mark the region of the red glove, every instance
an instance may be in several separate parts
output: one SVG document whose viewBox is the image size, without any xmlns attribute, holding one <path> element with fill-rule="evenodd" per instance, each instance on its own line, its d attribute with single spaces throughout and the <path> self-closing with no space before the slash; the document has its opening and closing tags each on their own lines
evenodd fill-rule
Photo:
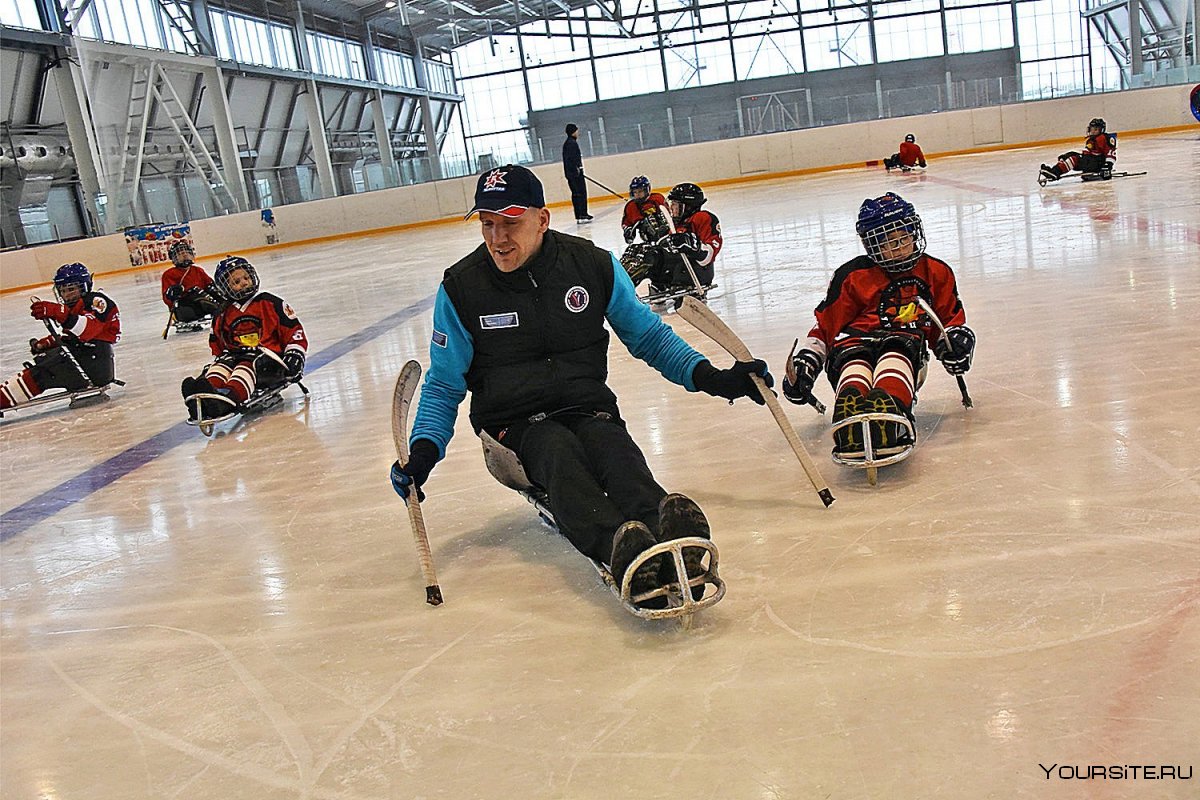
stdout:
<svg viewBox="0 0 1200 800">
<path fill-rule="evenodd" d="M 40 339 L 30 339 L 30 346 L 31 354 L 35 355 L 53 349 L 59 345 L 59 340 L 57 336 L 53 335 L 49 335 Z"/>
<path fill-rule="evenodd" d="M 31 304 L 31 316 L 36 319 L 43 320 L 49 319 L 62 324 L 66 321 L 70 313 L 69 309 L 65 306 L 58 303 L 47 301 L 36 301 Z"/>
</svg>

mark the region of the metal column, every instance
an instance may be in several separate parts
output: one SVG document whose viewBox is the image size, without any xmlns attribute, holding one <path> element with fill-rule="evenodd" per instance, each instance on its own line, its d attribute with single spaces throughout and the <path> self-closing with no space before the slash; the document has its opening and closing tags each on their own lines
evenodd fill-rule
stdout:
<svg viewBox="0 0 1200 800">
<path fill-rule="evenodd" d="M 397 165 L 391 145 L 390 130 L 384 113 L 383 92 L 376 87 L 371 94 L 371 109 L 385 187 L 390 188 L 399 185 Z"/>
<path fill-rule="evenodd" d="M 313 159 L 318 173 L 323 198 L 337 197 L 337 190 L 332 166 L 327 134 L 322 111 L 318 84 L 311 78 L 304 82 L 303 100 L 306 112 Z"/>
<path fill-rule="evenodd" d="M 251 209 L 244 173 L 242 169 L 239 149 L 236 142 L 230 107 L 225 85 L 224 74 L 220 67 L 205 67 L 202 71 L 205 92 L 211 103 L 215 136 L 221 161 L 221 171 L 224 183 L 235 203 L 239 212 Z"/>
<path fill-rule="evenodd" d="M 101 211 L 107 201 L 106 188 L 98 168 L 99 157 L 86 97 L 86 91 L 78 64 L 67 59 L 64 54 L 52 71 L 64 114 L 66 126 L 84 199 L 85 225 L 90 234 L 110 233 L 115 231 L 107 226 Z"/>
</svg>

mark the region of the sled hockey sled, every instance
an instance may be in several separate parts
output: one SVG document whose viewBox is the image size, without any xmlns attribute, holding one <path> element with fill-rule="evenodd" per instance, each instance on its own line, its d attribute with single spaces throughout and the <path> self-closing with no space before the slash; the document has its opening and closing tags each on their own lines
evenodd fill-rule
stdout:
<svg viewBox="0 0 1200 800">
<path fill-rule="evenodd" d="M 1057 183 L 1069 178 L 1079 177 L 1082 182 L 1095 182 L 1103 180 L 1099 173 L 1091 172 L 1086 173 L 1076 172 L 1060 176 L 1057 181 L 1051 181 L 1043 175 L 1039 173 L 1037 180 L 1039 186 L 1044 187 L 1052 182 Z M 1123 171 L 1121 172 L 1113 172 L 1110 178 L 1115 179 L 1127 177 L 1134 177 L 1147 175 L 1147 171 L 1133 172 Z"/>
<path fill-rule="evenodd" d="M 832 429 L 835 433 L 839 430 L 853 426 L 858 428 L 859 439 L 863 444 L 862 450 L 844 451 L 833 450 L 831 454 L 833 462 L 854 468 L 866 470 L 868 483 L 873 486 L 877 485 L 878 468 L 906 460 L 915 448 L 916 432 L 912 421 L 902 414 L 882 413 L 871 412 L 850 416 L 832 425 Z M 892 447 L 876 447 L 872 444 L 871 435 L 872 423 L 885 423 L 887 422 L 898 423 L 908 434 L 910 443 Z"/>
<path fill-rule="evenodd" d="M 698 288 L 694 287 L 679 287 L 659 292 L 652 292 L 645 297 L 638 299 L 652 307 L 665 305 L 671 303 L 674 309 L 680 308 L 685 297 L 694 297 L 701 302 L 707 302 L 707 294 L 718 286 L 715 282 Z"/>
<path fill-rule="evenodd" d="M 172 322 L 171 329 L 176 333 L 186 333 L 195 332 L 207 329 L 211 326 L 212 318 L 207 316 L 188 322 L 184 322 L 176 320 Z"/>
<path fill-rule="evenodd" d="M 29 401 L 0 411 L 0 418 L 11 413 L 65 400 L 69 401 L 67 408 L 73 408 L 100 404 L 110 399 L 108 393 L 114 386 L 124 386 L 126 382 L 114 378 L 111 382 L 99 386 L 90 384 L 82 389 L 68 391 L 64 390 L 45 393 Z"/>
<path fill-rule="evenodd" d="M 719 555 L 716 547 L 710 540 L 699 537 L 688 537 L 660 543 L 644 551 L 628 567 L 622 583 L 618 585 L 608 568 L 595 560 L 591 561 L 604 583 L 630 613 L 642 619 L 652 620 L 676 618 L 685 629 L 691 628 L 693 614 L 718 603 L 726 593 L 726 587 L 718 572 Z M 516 491 L 533 505 L 542 521 L 557 532 L 558 528 L 546 494 L 530 482 L 516 453 L 502 445 L 485 432 L 480 432 L 485 462 L 489 472 L 501 484 Z M 687 575 L 683 552 L 689 549 L 703 549 L 707 555 L 703 574 L 688 578 L 682 587 L 678 580 L 636 596 L 631 594 L 630 587 L 634 575 L 641 566 L 651 559 L 667 556 L 673 563 L 676 575 Z M 667 608 L 640 608 L 639 604 L 661 597 L 667 598 Z"/>
<path fill-rule="evenodd" d="M 286 379 L 265 387 L 258 387 L 245 402 L 239 405 L 230 404 L 227 396 L 208 392 L 199 392 L 188 396 L 185 401 L 194 412 L 194 418 L 187 419 L 187 424 L 197 427 L 204 436 L 211 437 L 217 425 L 237 417 L 261 413 L 283 402 L 282 392 L 292 384 L 298 385 L 307 402 L 309 389 L 298 379 Z M 230 412 L 214 417 L 202 417 L 203 400 L 216 400 L 229 404 Z M 264 355 L 284 366 L 283 359 L 268 349 L 260 349 L 260 355 Z"/>
</svg>

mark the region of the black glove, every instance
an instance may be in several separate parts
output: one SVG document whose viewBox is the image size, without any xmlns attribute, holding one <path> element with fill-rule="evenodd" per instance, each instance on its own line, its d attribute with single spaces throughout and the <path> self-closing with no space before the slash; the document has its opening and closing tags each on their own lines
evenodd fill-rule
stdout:
<svg viewBox="0 0 1200 800">
<path fill-rule="evenodd" d="M 677 232 L 668 236 L 668 243 L 670 248 L 682 254 L 693 257 L 699 255 L 701 251 L 701 246 L 699 241 L 695 234 L 690 232 Z"/>
<path fill-rule="evenodd" d="M 947 329 L 945 338 L 939 339 L 934 349 L 935 354 L 948 373 L 952 375 L 960 375 L 965 373 L 970 369 L 975 343 L 975 336 L 972 330 L 965 326 L 955 326 Z M 951 344 L 946 344 L 947 337 Z"/>
<path fill-rule="evenodd" d="M 425 496 L 421 488 L 428 479 L 430 472 L 437 463 L 439 455 L 437 445 L 429 439 L 416 439 L 412 444 L 408 463 L 401 466 L 398 460 L 391 466 L 390 477 L 392 485 L 397 494 L 407 502 L 411 486 L 416 486 L 418 501 L 423 501 Z"/>
<path fill-rule="evenodd" d="M 706 359 L 697 364 L 692 375 L 693 382 L 697 389 L 713 396 L 721 397 L 732 401 L 745 396 L 762 406 L 765 402 L 750 376 L 757 375 L 762 378 L 768 388 L 774 386 L 774 379 L 770 374 L 766 363 L 758 358 L 748 362 L 736 362 L 730 369 L 718 370 Z"/>
<path fill-rule="evenodd" d="M 305 354 L 297 350 L 292 349 L 284 352 L 282 356 L 288 378 L 292 380 L 298 379 L 302 376 L 305 364 Z"/>
<path fill-rule="evenodd" d="M 177 302 L 183 295 L 183 289 L 181 285 L 176 284 L 168 287 L 164 293 L 166 298 L 167 299 L 173 302 Z"/>
<path fill-rule="evenodd" d="M 808 349 L 802 349 L 792 357 L 789 370 L 782 383 L 782 391 L 786 399 L 793 403 L 800 405 L 808 404 L 812 399 L 811 391 L 821 370 L 822 360 L 820 354 Z M 795 376 L 794 381 L 790 377 L 791 373 Z"/>
<path fill-rule="evenodd" d="M 1111 163 L 1106 162 L 1100 169 L 1100 176 L 1101 180 L 1111 180 L 1113 171 Z"/>
<path fill-rule="evenodd" d="M 632 243 L 636 236 L 637 231 L 636 226 L 631 225 L 623 229 L 624 239 L 626 243 Z"/>
</svg>

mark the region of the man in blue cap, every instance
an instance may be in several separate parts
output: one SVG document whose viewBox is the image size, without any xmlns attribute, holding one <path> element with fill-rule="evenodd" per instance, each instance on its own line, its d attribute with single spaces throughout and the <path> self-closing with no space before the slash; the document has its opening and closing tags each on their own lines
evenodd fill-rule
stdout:
<svg viewBox="0 0 1200 800">
<path fill-rule="evenodd" d="M 606 384 L 609 335 L 605 321 L 632 353 L 684 388 L 732 400 L 745 396 L 762 403 L 750 376 L 756 373 L 772 383 L 765 363 L 758 359 L 718 370 L 637 299 L 631 280 L 614 255 L 587 240 L 552 230 L 541 183 L 529 169 L 508 164 L 479 175 L 474 207 L 467 215 L 479 214 L 484 243 L 446 270 L 435 300 L 430 360 L 411 434 L 411 457 L 406 465 L 393 464 L 392 483 L 402 497 L 424 484 L 452 438 L 458 407 L 469 390 L 471 424 L 518 455 L 530 480 L 547 495 L 560 530 L 579 551 L 608 567 L 618 585 L 637 556 L 657 543 L 692 536 L 711 537 L 701 508 L 682 494 L 668 494 L 653 478 L 644 456 L 627 431 L 613 392 Z M 651 558 L 632 576 L 633 596 L 672 581 L 675 569 Z"/>
</svg>

